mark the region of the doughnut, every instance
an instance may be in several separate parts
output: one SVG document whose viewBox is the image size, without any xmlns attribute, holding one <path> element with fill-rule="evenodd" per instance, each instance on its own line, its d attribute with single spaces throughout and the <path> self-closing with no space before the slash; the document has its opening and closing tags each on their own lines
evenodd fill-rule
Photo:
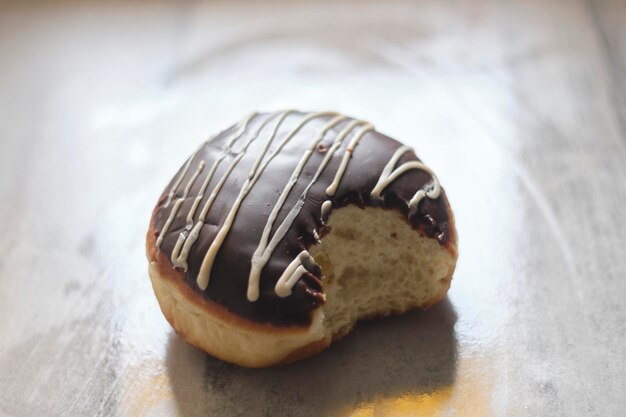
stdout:
<svg viewBox="0 0 626 417">
<path fill-rule="evenodd" d="M 151 282 L 161 310 L 175 331 L 186 341 L 220 359 L 245 367 L 265 367 L 299 360 L 318 353 L 348 333 L 359 320 L 427 308 L 443 298 L 449 288 L 457 257 L 457 239 L 453 215 L 444 190 L 434 172 L 418 158 L 411 148 L 376 131 L 371 123 L 334 112 L 304 112 L 289 110 L 270 113 L 253 113 L 204 142 L 184 163 L 160 196 L 151 218 L 146 245 Z"/>
</svg>

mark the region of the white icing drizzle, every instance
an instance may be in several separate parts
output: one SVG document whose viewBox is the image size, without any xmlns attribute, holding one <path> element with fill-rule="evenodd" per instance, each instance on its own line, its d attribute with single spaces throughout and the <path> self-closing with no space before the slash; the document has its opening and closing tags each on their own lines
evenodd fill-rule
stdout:
<svg viewBox="0 0 626 417">
<path fill-rule="evenodd" d="M 166 201 L 163 207 L 167 208 L 173 199 L 175 193 L 188 171 L 192 161 L 195 157 L 198 151 L 195 151 L 189 158 L 186 162 L 184 167 L 182 171 L 175 182 L 170 190 Z"/>
<path fill-rule="evenodd" d="M 425 171 L 432 177 L 433 181 L 432 185 L 429 190 L 422 189 L 418 190 L 409 202 L 410 214 L 414 214 L 421 200 L 425 197 L 432 199 L 439 198 L 441 191 L 441 187 L 439 182 L 433 171 L 421 162 L 417 161 L 409 161 L 402 164 L 394 170 L 394 167 L 398 161 L 405 153 L 414 151 L 409 146 L 403 146 L 398 148 L 383 170 L 377 183 L 371 193 L 371 197 L 375 199 L 380 199 L 382 191 L 392 182 L 398 177 L 407 171 L 417 169 Z"/>
<path fill-rule="evenodd" d="M 247 297 L 249 301 L 257 301 L 259 294 L 259 284 L 261 272 L 263 268 L 269 260 L 277 244 L 284 236 L 293 219 L 285 227 L 285 221 L 281 225 L 275 234 L 271 242 L 268 246 L 268 242 L 273 225 L 291 190 L 298 180 L 304 167 L 319 144 L 330 129 L 346 119 L 346 116 L 338 115 L 329 121 L 321 130 L 312 141 L 301 158 L 280 195 L 280 197 L 273 208 L 264 227 L 259 245 L 253 254 L 251 262 L 251 267 L 248 284 Z M 306 188 L 300 199 L 306 196 L 310 187 L 319 176 L 321 168 L 325 167 L 332 154 L 329 149 L 321 165 L 313 179 Z M 339 136 L 341 142 L 347 133 L 342 132 Z M 290 212 L 285 220 L 289 218 Z M 354 125 L 351 122 L 349 126 Z M 278 235 L 279 239 L 275 240 Z"/>
<path fill-rule="evenodd" d="M 368 123 L 366 123 L 359 132 L 357 132 L 347 147 L 340 165 L 337 171 L 333 181 L 326 189 L 326 193 L 330 198 L 334 195 L 337 190 L 348 164 L 354 150 L 364 135 L 368 132 L 373 130 L 374 126 Z"/>
<path fill-rule="evenodd" d="M 231 209 L 204 257 L 200 270 L 197 277 L 197 284 L 200 289 L 205 290 L 208 285 L 214 260 L 230 230 L 240 206 L 243 200 L 256 183 L 267 166 L 283 148 L 309 121 L 319 117 L 330 116 L 335 116 L 338 114 L 330 112 L 314 113 L 304 117 L 296 127 L 286 136 L 275 150 L 270 154 L 264 163 L 263 160 L 275 138 L 279 128 L 286 117 L 295 110 L 289 110 L 282 113 L 279 118 L 271 135 L 249 173 Z"/>
<path fill-rule="evenodd" d="M 327 220 L 329 215 L 332 208 L 332 203 L 330 200 L 326 200 L 322 203 L 321 210 L 320 219 L 324 224 Z"/>
<path fill-rule="evenodd" d="M 156 241 L 156 245 L 158 248 L 162 244 L 163 238 L 167 232 L 174 218 L 180 207 L 184 201 L 187 197 L 191 188 L 199 175 L 203 170 L 205 166 L 205 162 L 202 160 L 199 164 L 197 169 L 190 179 L 186 186 L 182 195 L 175 202 L 174 206 L 171 211 Z M 191 162 L 191 159 L 188 161 Z"/>
<path fill-rule="evenodd" d="M 314 258 L 305 249 L 289 264 L 277 282 L 275 288 L 276 294 L 280 297 L 286 297 L 291 295 L 293 286 L 294 286 L 306 271 L 303 262 L 314 262 Z"/>
<path fill-rule="evenodd" d="M 224 131 L 210 137 L 201 145 L 198 148 L 187 160 L 183 169 L 175 182 L 172 186 L 169 193 L 165 203 L 164 202 L 163 208 L 167 208 L 171 203 L 175 195 L 176 190 L 177 190 L 188 171 L 192 161 L 204 146 L 205 144 L 210 142 L 221 135 Z M 249 116 L 251 117 L 256 113 L 253 113 Z"/>
</svg>

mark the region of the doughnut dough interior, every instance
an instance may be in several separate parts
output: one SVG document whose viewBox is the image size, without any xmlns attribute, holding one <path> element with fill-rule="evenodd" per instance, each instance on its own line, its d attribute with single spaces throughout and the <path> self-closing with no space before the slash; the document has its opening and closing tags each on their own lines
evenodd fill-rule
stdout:
<svg viewBox="0 0 626 417">
<path fill-rule="evenodd" d="M 456 260 L 456 253 L 443 250 L 435 240 L 422 237 L 409 228 L 398 213 L 375 208 L 360 209 L 354 205 L 335 211 L 330 220 L 332 230 L 313 251 L 315 258 L 321 265 L 328 279 L 324 286 L 326 302 L 323 308 L 323 323 L 326 338 L 337 339 L 349 332 L 358 320 L 401 313 L 417 307 L 426 308 L 442 299 L 449 288 Z"/>
<path fill-rule="evenodd" d="M 305 322 L 282 322 L 297 314 L 287 310 L 272 311 L 273 302 L 268 302 L 270 318 L 257 319 L 249 304 L 264 306 L 244 299 L 241 303 L 243 313 L 238 314 L 225 302 L 211 297 L 212 281 L 204 293 L 194 286 L 187 271 L 173 266 L 167 249 L 167 240 L 160 248 L 156 241 L 160 233 L 157 223 L 165 223 L 158 215 L 163 199 L 155 210 L 147 238 L 147 252 L 150 276 L 157 299 L 165 317 L 180 336 L 190 343 L 218 358 L 246 367 L 265 367 L 299 360 L 319 352 L 349 332 L 359 320 L 399 313 L 416 308 L 427 308 L 444 297 L 450 285 L 457 258 L 456 234 L 453 215 L 446 198 L 442 196 L 434 200 L 446 220 L 446 243 L 407 221 L 407 213 L 399 209 L 351 202 L 333 208 L 323 223 L 324 231 L 321 238 L 307 248 L 319 271 L 311 279 L 321 285 L 306 287 L 299 281 L 292 292 L 314 293 L 321 300 L 312 303 Z M 230 270 L 226 267 L 227 272 L 211 276 L 211 280 L 237 279 L 226 276 Z M 271 296 L 262 289 L 260 299 Z M 314 204 L 312 210 L 320 210 L 319 204 Z M 424 210 L 431 206 L 421 203 Z M 356 170 L 360 166 L 350 161 Z M 183 195 L 182 203 L 189 198 Z M 359 155 L 354 151 L 353 160 Z"/>
</svg>

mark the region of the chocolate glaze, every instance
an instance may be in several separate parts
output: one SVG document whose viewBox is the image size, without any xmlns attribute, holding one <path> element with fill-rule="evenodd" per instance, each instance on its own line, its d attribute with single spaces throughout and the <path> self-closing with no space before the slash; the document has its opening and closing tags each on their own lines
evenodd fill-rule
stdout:
<svg viewBox="0 0 626 417">
<path fill-rule="evenodd" d="M 293 288 L 290 296 L 281 299 L 274 291 L 275 284 L 285 269 L 296 256 L 316 243 L 315 233 L 322 237 L 327 231 L 320 217 L 322 203 L 328 199 L 325 190 L 332 181 L 350 139 L 359 129 L 353 130 L 335 154 L 317 182 L 311 187 L 303 207 L 261 274 L 259 299 L 251 303 L 246 296 L 251 258 L 258 244 L 269 214 L 307 146 L 332 116 L 323 116 L 310 121 L 293 138 L 269 165 L 241 205 L 231 229 L 214 262 L 208 287 L 203 292 L 197 285 L 196 278 L 205 254 L 225 219 L 251 168 L 275 125 L 273 120 L 260 133 L 229 177 L 212 205 L 198 239 L 190 251 L 185 279 L 188 285 L 204 297 L 222 305 L 233 313 L 255 322 L 267 322 L 283 326 L 309 324 L 311 312 L 323 302 L 321 283 L 323 279 L 322 271 L 315 265 L 307 267 L 308 271 Z M 444 190 L 437 199 L 424 198 L 419 204 L 417 212 L 409 217 L 408 202 L 416 192 L 432 182 L 431 176 L 420 170 L 407 171 L 384 189 L 381 200 L 372 200 L 370 195 L 384 167 L 401 144 L 377 131 L 367 132 L 355 149 L 335 195 L 331 198 L 333 209 L 351 204 L 361 207 L 376 206 L 400 211 L 414 229 L 429 237 L 437 239 L 442 246 L 447 247 L 454 232 L 450 230 L 447 202 Z M 323 140 L 309 160 L 281 210 L 272 229 L 273 234 L 310 181 L 333 140 L 352 119 L 347 118 L 326 133 Z M 185 228 L 187 214 L 209 170 L 205 169 L 194 184 L 163 238 L 159 255 L 169 259 L 180 232 Z M 208 168 L 218 157 L 237 127 L 232 126 L 204 144 L 192 158 L 189 169 L 175 193 L 174 199 L 178 198 L 200 162 L 204 160 Z M 271 114 L 257 114 L 251 120 L 241 141 L 234 146 L 232 152 L 219 167 L 200 204 L 204 204 L 216 182 L 241 150 L 245 138 L 261 126 Z M 174 204 L 166 204 L 168 194 L 183 167 L 166 188 L 159 201 L 152 221 L 155 234 L 161 232 Z M 270 151 L 309 113 L 296 112 L 287 116 L 280 128 Z M 410 151 L 399 160 L 398 165 L 410 160 L 420 160 Z"/>
</svg>

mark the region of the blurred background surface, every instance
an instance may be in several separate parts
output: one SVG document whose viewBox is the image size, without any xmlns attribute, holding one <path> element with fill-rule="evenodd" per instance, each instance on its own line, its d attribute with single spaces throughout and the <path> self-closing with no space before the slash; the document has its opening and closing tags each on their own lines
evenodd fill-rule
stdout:
<svg viewBox="0 0 626 417">
<path fill-rule="evenodd" d="M 600 416 L 623 416 L 626 398 L 626 1 L 425 0 L 421 1 L 219 2 L 0 2 L 0 415 L 13 416 Z M 252 111 L 286 108 L 339 111 L 372 121 L 379 130 L 410 144 L 438 174 L 456 212 L 461 255 L 448 299 L 431 310 L 360 324 L 351 335 L 314 359 L 270 370 L 244 370 L 213 359 L 180 341 L 162 317 L 150 286 L 143 246 L 150 213 L 163 187 L 200 141 Z"/>
</svg>

